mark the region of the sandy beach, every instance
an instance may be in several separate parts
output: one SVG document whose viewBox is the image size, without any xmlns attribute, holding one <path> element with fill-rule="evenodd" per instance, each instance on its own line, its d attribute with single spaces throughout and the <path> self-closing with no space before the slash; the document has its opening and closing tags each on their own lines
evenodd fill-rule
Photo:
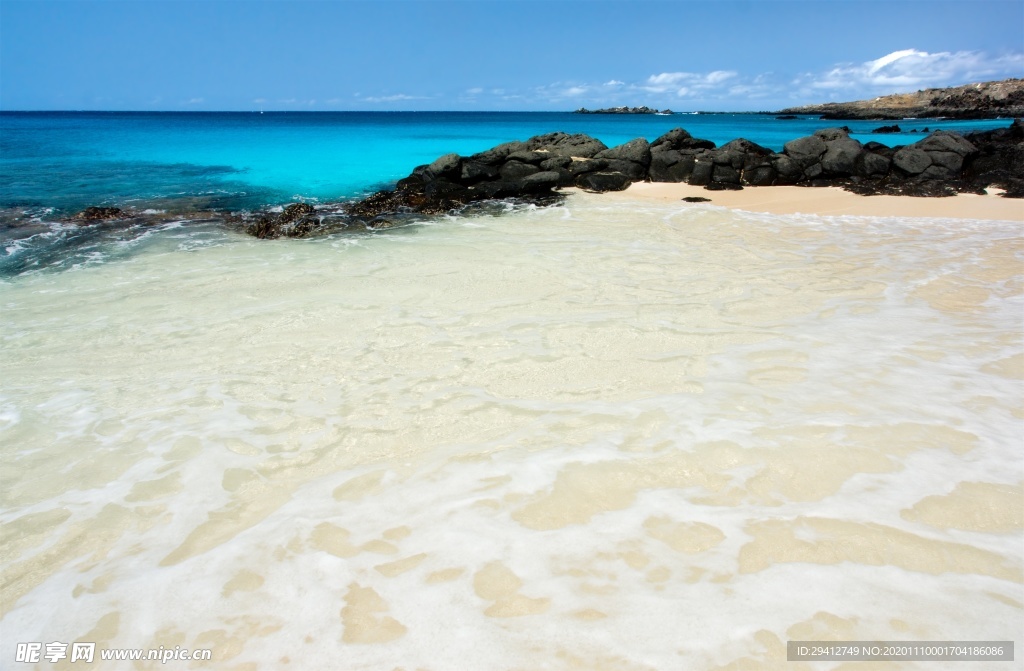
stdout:
<svg viewBox="0 0 1024 671">
<path fill-rule="evenodd" d="M 862 196 L 834 187 L 813 188 L 793 186 L 779 186 L 743 189 L 739 191 L 709 191 L 700 186 L 678 183 L 637 182 L 622 192 L 607 192 L 603 197 L 617 201 L 642 199 L 663 202 L 676 202 L 685 197 L 702 197 L 711 199 L 709 204 L 740 210 L 777 214 L 801 214 L 944 218 L 1014 221 L 1024 222 L 1024 200 L 1002 198 L 996 188 L 987 195 L 959 194 L 953 197 L 935 198 L 922 198 L 903 196 Z M 566 189 L 571 192 L 579 189 Z"/>
</svg>

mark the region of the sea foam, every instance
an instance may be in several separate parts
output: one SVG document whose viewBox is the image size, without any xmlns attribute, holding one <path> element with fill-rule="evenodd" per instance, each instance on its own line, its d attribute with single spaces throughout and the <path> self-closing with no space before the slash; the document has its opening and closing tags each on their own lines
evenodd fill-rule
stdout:
<svg viewBox="0 0 1024 671">
<path fill-rule="evenodd" d="M 447 221 L 358 238 L 265 242 L 237 236 L 181 252 L 180 228 L 159 232 L 135 254 L 65 273 L 26 274 L 2 286 L 5 395 L 0 433 L 6 454 L 2 491 L 6 549 L 0 658 L 12 659 L 17 641 L 96 641 L 100 647 L 211 647 L 215 667 L 248 663 L 255 668 L 694 668 L 783 666 L 787 639 L 1013 639 L 1022 628 L 1022 536 L 1020 463 L 1024 242 L 1015 223 L 745 214 L 708 206 L 622 204 L 576 194 L 563 206 Z"/>
</svg>

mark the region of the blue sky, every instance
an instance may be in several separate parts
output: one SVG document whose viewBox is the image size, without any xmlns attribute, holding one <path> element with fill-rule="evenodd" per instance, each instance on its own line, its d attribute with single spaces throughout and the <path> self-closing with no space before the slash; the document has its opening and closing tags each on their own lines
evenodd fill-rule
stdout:
<svg viewBox="0 0 1024 671">
<path fill-rule="evenodd" d="M 676 110 L 771 110 L 795 104 L 866 98 L 881 94 L 1024 75 L 1024 0 L 739 0 L 657 1 L 637 0 L 414 0 L 338 1 L 176 0 L 1 0 L 0 5 L 0 109 L 225 110 L 570 110 L 582 106 L 645 105 Z"/>
</svg>

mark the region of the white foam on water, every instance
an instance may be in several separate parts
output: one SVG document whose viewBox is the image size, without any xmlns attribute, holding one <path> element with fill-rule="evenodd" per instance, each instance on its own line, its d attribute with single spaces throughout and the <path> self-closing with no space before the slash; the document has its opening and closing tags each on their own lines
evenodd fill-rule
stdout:
<svg viewBox="0 0 1024 671">
<path fill-rule="evenodd" d="M 1021 542 L 1024 241 L 1015 223 L 744 214 L 713 207 L 616 203 L 577 194 L 564 207 L 527 209 L 364 236 L 297 242 L 218 237 L 216 246 L 153 245 L 127 261 L 19 278 L 3 286 L 2 519 L 5 537 L 0 659 L 12 659 L 17 641 L 95 640 L 103 647 L 213 648 L 213 668 L 644 669 L 781 668 L 787 639 L 1012 640 L 1024 628 Z"/>
</svg>

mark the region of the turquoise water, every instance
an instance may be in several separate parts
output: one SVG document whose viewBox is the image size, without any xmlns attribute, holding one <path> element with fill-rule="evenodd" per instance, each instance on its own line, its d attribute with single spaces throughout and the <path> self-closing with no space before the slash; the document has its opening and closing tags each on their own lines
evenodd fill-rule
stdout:
<svg viewBox="0 0 1024 671">
<path fill-rule="evenodd" d="M 741 136 L 778 151 L 789 140 L 837 123 L 811 118 L 778 121 L 773 115 L 748 114 L 636 116 L 547 113 L 97 113 L 0 113 L 0 278 L 41 270 L 59 270 L 129 258 L 169 235 L 182 236 L 186 249 L 233 235 L 224 225 L 224 213 L 266 208 L 300 200 L 324 204 L 359 197 L 391 185 L 416 167 L 446 153 L 471 154 L 504 142 L 555 131 L 590 134 L 611 146 L 642 136 L 651 140 L 678 126 L 720 145 Z M 900 145 L 924 137 L 909 130 L 939 127 L 967 131 L 1006 126 L 1008 121 L 939 122 L 925 120 L 901 122 L 906 134 L 870 135 L 879 122 L 848 122 L 856 138 Z M 92 205 L 125 207 L 149 213 L 143 222 L 77 226 L 66 219 Z"/>
<path fill-rule="evenodd" d="M 611 146 L 642 136 L 652 140 L 671 128 L 683 126 L 694 135 L 721 144 L 740 136 L 779 151 L 786 141 L 838 123 L 809 118 L 781 121 L 770 115 L 746 114 L 643 116 L 578 115 L 570 113 L 412 113 L 0 113 L 0 208 L 54 208 L 58 214 L 72 212 L 89 205 L 169 206 L 167 200 L 188 199 L 186 209 L 243 209 L 277 204 L 298 199 L 329 201 L 357 196 L 382 187 L 408 174 L 412 168 L 449 152 L 470 154 L 503 142 L 554 131 L 591 134 Z M 1008 121 L 919 121 L 900 122 L 905 130 L 939 127 L 967 131 L 1005 126 Z M 870 135 L 881 121 L 847 122 L 859 140 L 904 144 L 920 139 L 921 134 Z"/>
</svg>

